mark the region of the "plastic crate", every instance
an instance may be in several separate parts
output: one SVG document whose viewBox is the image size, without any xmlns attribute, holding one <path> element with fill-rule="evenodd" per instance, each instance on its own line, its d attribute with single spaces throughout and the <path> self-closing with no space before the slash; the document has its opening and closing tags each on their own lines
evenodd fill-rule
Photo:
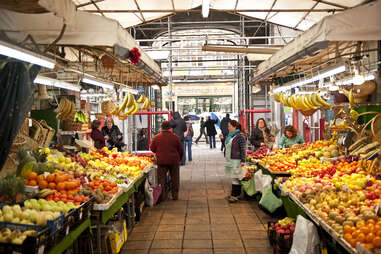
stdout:
<svg viewBox="0 0 381 254">
<path fill-rule="evenodd" d="M 94 203 L 95 198 L 93 197 L 88 200 L 89 201 L 82 203 L 76 210 L 75 208 L 73 212 L 74 222 L 74 226 L 76 226 L 82 224 L 82 222 L 89 218 L 90 218 Z"/>
<path fill-rule="evenodd" d="M 49 239 L 50 228 L 46 226 L 45 227 L 39 226 L 27 225 L 11 223 L 4 223 L 4 222 L 0 224 L 0 229 L 7 228 L 14 230 L 26 231 L 27 230 L 35 230 L 38 232 L 34 235 L 28 236 L 21 245 L 14 244 L 10 243 L 0 243 L 0 253 L 16 253 L 14 252 L 23 253 L 32 253 L 30 254 L 39 253 L 43 253 L 47 248 L 47 243 Z"/>
<path fill-rule="evenodd" d="M 277 246 L 281 249 L 288 249 L 290 250 L 292 246 L 293 236 L 293 234 L 286 234 L 280 233 L 282 234 L 277 233 L 276 236 L 276 246 Z"/>
</svg>

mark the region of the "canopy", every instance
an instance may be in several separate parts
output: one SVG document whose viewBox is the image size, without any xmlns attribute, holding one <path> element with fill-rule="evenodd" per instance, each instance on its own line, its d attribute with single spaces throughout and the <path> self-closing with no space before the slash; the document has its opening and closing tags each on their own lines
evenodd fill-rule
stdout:
<svg viewBox="0 0 381 254">
<path fill-rule="evenodd" d="M 123 27 L 128 27 L 135 26 L 179 12 L 190 12 L 201 6 L 203 2 L 210 2 L 210 9 L 216 11 L 224 11 L 246 16 L 250 18 L 261 20 L 300 30 L 305 30 L 309 28 L 324 17 L 335 11 L 351 8 L 363 2 L 363 0 L 332 0 L 328 1 L 312 0 L 263 0 L 259 1 L 247 0 L 215 0 L 211 1 L 193 0 L 103 0 L 99 1 L 79 0 L 73 0 L 77 5 L 79 10 L 84 10 L 99 13 L 107 17 L 118 20 Z"/>
<path fill-rule="evenodd" d="M 117 44 L 126 48 L 131 49 L 137 47 L 141 53 L 141 60 L 155 72 L 161 75 L 161 69 L 139 46 L 133 38 L 117 21 L 93 14 L 80 11 L 72 13 L 74 20 L 71 20 L 70 24 L 76 24 L 76 26 L 69 25 L 62 37 L 56 45 L 75 45 L 98 46 L 113 46 Z M 6 30 L 8 36 L 19 41 L 29 34 L 33 36 L 34 40 L 39 44 L 50 44 L 58 37 L 65 22 L 65 18 L 58 17 L 54 13 L 34 14 L 26 14 L 0 9 L 0 30 Z M 61 16 L 66 17 L 63 12 Z"/>
<path fill-rule="evenodd" d="M 277 71 L 299 59 L 307 55 L 311 55 L 319 50 L 327 47 L 329 42 L 342 41 L 374 41 L 381 40 L 381 1 L 377 1 L 351 9 L 345 11 L 341 13 L 326 17 L 307 31 L 297 37 L 267 60 L 261 63 L 256 70 L 252 81 L 253 83 L 265 78 Z"/>
</svg>

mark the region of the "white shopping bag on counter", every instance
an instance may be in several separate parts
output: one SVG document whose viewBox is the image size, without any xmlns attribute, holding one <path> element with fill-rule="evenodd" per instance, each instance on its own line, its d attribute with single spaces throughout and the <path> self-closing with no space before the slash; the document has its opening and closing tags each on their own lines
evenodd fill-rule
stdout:
<svg viewBox="0 0 381 254">
<path fill-rule="evenodd" d="M 306 219 L 303 216 L 299 215 L 297 217 L 295 231 L 293 237 L 293 242 L 292 247 L 289 254 L 315 254 L 320 253 L 318 246 L 320 242 L 319 236 L 315 225 L 310 221 Z"/>
<path fill-rule="evenodd" d="M 269 185 L 270 187 L 272 182 L 272 178 L 271 176 L 262 174 L 262 172 L 263 171 L 259 170 L 254 174 L 254 177 L 255 189 L 259 192 L 263 194 L 268 187 L 269 189 Z"/>
</svg>

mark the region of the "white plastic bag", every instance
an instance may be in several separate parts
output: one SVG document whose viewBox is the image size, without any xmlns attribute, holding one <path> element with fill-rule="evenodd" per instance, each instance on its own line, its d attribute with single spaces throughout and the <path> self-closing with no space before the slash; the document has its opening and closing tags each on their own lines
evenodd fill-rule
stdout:
<svg viewBox="0 0 381 254">
<path fill-rule="evenodd" d="M 288 254 L 313 254 L 317 253 L 318 248 L 316 248 L 320 242 L 319 236 L 316 228 L 314 224 L 300 215 L 298 215 L 295 230 L 293 237 L 293 242 L 291 250 Z"/>
<path fill-rule="evenodd" d="M 149 181 L 145 181 L 145 202 L 147 206 L 152 207 L 154 205 L 153 190 L 153 189 L 148 182 Z"/>
<path fill-rule="evenodd" d="M 262 174 L 262 172 L 263 171 L 259 170 L 254 174 L 254 177 L 255 189 L 259 192 L 263 194 L 269 186 L 271 186 L 272 181 L 272 177 L 271 176 Z"/>
</svg>

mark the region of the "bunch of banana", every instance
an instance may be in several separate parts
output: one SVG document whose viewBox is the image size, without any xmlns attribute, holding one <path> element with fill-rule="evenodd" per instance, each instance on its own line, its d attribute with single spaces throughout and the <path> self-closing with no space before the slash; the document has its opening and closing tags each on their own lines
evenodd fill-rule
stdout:
<svg viewBox="0 0 381 254">
<path fill-rule="evenodd" d="M 141 95 L 137 101 L 137 103 L 143 103 L 142 108 L 141 106 L 141 110 L 148 110 L 150 106 L 150 100 L 146 97 L 143 95 Z"/>
<path fill-rule="evenodd" d="M 88 123 L 86 122 L 88 122 L 87 117 L 84 113 L 83 111 L 79 111 L 75 113 L 74 118 L 74 122 Z"/>
<path fill-rule="evenodd" d="M 129 108 L 134 105 L 135 99 L 132 93 L 127 92 L 126 96 L 125 96 L 122 104 L 121 105 L 117 105 L 113 111 L 110 113 L 117 116 L 123 115 L 121 114 L 127 109 L 125 108 Z"/>
<path fill-rule="evenodd" d="M 306 95 L 300 95 L 286 96 L 284 93 L 274 94 L 274 100 L 283 104 L 287 106 L 292 107 L 297 110 L 306 111 L 306 110 L 317 109 L 318 107 L 325 108 L 329 108 L 330 104 L 328 103 L 317 93 Z"/>
<path fill-rule="evenodd" d="M 60 120 L 64 120 L 69 118 L 73 116 L 75 113 L 75 106 L 74 102 L 71 101 L 64 97 L 63 97 L 60 102 L 58 108 L 54 110 L 57 113 L 56 118 Z"/>
<path fill-rule="evenodd" d="M 43 189 L 39 191 L 38 196 L 39 198 L 43 198 L 47 197 L 47 196 L 55 193 L 57 191 L 49 189 L 45 188 L 47 189 Z"/>
<path fill-rule="evenodd" d="M 123 117 L 130 115 L 134 115 L 139 109 L 139 105 L 135 100 L 134 103 L 130 108 L 129 110 L 125 112 L 122 116 Z"/>
</svg>

